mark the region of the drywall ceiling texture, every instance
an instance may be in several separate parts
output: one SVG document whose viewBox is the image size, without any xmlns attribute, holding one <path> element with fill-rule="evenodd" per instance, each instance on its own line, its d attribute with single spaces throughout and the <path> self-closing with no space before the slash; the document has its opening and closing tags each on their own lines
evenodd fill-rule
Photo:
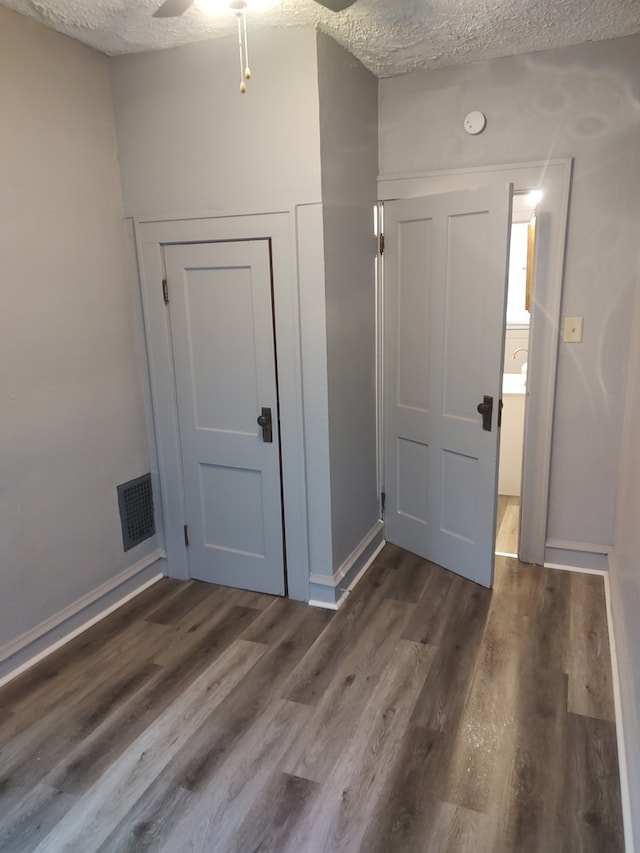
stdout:
<svg viewBox="0 0 640 853">
<path fill-rule="evenodd" d="M 249 0 L 249 31 L 258 26 L 279 27 L 314 25 L 348 49 L 376 76 L 382 77 L 611 38 L 640 32 L 640 3 L 636 0 L 526 0 L 496 0 L 490 3 L 473 0 L 394 0 L 358 0 L 348 9 L 335 14 L 312 0 L 271 0 L 271 9 L 253 11 L 250 6 L 265 0 Z M 198 0 L 182 17 L 160 19 L 151 17 L 162 0 L 37 0 L 0 0 L 0 4 L 37 20 L 108 55 L 158 50 L 235 32 L 235 20 L 225 0 Z"/>
</svg>

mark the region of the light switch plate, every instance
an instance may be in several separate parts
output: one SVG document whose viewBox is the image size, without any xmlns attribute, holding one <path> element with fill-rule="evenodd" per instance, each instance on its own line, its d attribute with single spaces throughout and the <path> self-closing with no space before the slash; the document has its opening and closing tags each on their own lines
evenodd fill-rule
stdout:
<svg viewBox="0 0 640 853">
<path fill-rule="evenodd" d="M 583 317 L 565 317 L 564 319 L 563 336 L 564 343 L 578 343 L 582 342 L 583 334 Z"/>
</svg>

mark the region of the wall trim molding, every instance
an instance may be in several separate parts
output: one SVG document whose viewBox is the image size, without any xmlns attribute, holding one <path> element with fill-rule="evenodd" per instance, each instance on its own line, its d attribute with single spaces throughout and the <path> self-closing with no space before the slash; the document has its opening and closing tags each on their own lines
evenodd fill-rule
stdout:
<svg viewBox="0 0 640 853">
<path fill-rule="evenodd" d="M 629 657 L 626 653 L 627 646 L 622 591 L 617 581 L 617 572 L 613 571 L 605 577 L 605 591 L 607 598 L 607 616 L 609 624 L 609 638 L 612 661 L 612 682 L 614 697 L 623 818 L 626 853 L 634 853 L 634 835 L 640 844 L 640 823 L 634 827 L 634 815 L 632 809 L 631 782 L 630 767 L 640 768 L 640 738 L 637 733 L 638 717 L 640 710 L 636 705 L 633 681 Z M 636 777 L 634 796 L 636 801 L 640 780 Z M 615 549 L 610 557 L 612 564 L 616 564 Z"/>
<path fill-rule="evenodd" d="M 0 687 L 8 682 L 99 621 L 163 577 L 164 553 L 158 549 L 145 557 L 31 629 L 0 647 Z"/>
<path fill-rule="evenodd" d="M 462 177 L 468 175 L 481 175 L 487 173 L 501 173 L 505 171 L 520 170 L 536 170 L 556 166 L 565 166 L 572 161 L 571 157 L 503 164 L 492 164 L 462 167 L 455 169 L 447 169 L 400 173 L 379 174 L 378 181 L 380 200 L 390 200 L 397 197 L 398 183 L 405 182 L 411 183 L 425 180 L 440 179 L 447 180 L 452 177 Z"/>
<path fill-rule="evenodd" d="M 298 279 L 295 210 L 247 213 L 219 211 L 213 216 L 200 215 L 193 219 L 181 218 L 151 220 L 135 218 L 139 281 L 142 302 L 158 464 L 159 498 L 164 519 L 173 519 L 165 528 L 168 575 L 178 579 L 188 579 L 189 567 L 182 526 L 187 523 L 182 486 L 183 478 L 171 339 L 166 307 L 158 295 L 164 272 L 163 248 L 164 244 L 236 240 L 270 239 L 273 265 L 275 326 L 277 337 L 283 500 L 286 562 L 289 598 L 308 601 L 309 542 L 303 399 L 302 365 L 299 323 L 300 302 Z"/>
<path fill-rule="evenodd" d="M 554 540 L 549 540 L 545 546 L 544 565 L 548 567 L 574 569 L 585 571 L 593 570 L 597 573 L 606 573 L 608 569 L 608 551 L 599 546 L 588 547 L 587 543 L 567 542 L 556 544 Z"/>
<path fill-rule="evenodd" d="M 607 571 L 603 569 L 581 567 L 577 566 L 563 564 L 550 562 L 545 561 L 543 565 L 547 568 L 576 573 L 585 574 L 590 574 L 605 577 L 609 574 Z"/>
<path fill-rule="evenodd" d="M 625 650 L 625 628 L 623 618 L 614 619 L 614 610 L 619 613 L 618 607 L 614 606 L 611 579 L 611 575 L 607 571 L 604 575 L 604 581 L 612 675 L 612 684 L 614 699 L 615 718 L 621 793 L 625 846 L 626 853 L 634 853 L 634 843 L 633 820 L 629 779 L 629 764 L 627 757 L 631 749 L 630 742 L 625 735 L 625 718 L 629 723 L 629 729 L 633 733 L 637 720 L 634 707 L 632 679 L 628 664 L 628 659 L 623 653 L 621 659 L 618 655 L 617 649 Z M 629 713 L 625 715 L 624 710 L 625 699 L 629 706 Z"/>
<path fill-rule="evenodd" d="M 578 541 L 560 539 L 551 537 L 546 540 L 546 547 L 574 551 L 608 555 L 613 546 L 611 545 L 603 545 Z"/>
<path fill-rule="evenodd" d="M 336 611 L 340 609 L 341 603 L 333 602 L 329 602 L 318 599 L 309 599 L 308 605 L 313 607 L 330 610 Z"/>
<path fill-rule="evenodd" d="M 366 572 L 385 544 L 382 519 L 377 521 L 342 564 L 329 577 L 315 572 L 310 573 L 310 605 L 334 609 L 339 608 Z"/>
</svg>

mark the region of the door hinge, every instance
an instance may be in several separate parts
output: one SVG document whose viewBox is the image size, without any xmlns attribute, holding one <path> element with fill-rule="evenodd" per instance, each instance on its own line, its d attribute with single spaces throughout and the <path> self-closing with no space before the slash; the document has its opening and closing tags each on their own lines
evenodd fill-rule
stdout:
<svg viewBox="0 0 640 853">
<path fill-rule="evenodd" d="M 184 540 L 185 546 L 189 546 L 189 538 L 188 525 L 184 525 Z"/>
<path fill-rule="evenodd" d="M 168 283 L 166 278 L 162 280 L 162 284 L 163 298 L 165 304 L 169 304 Z"/>
<path fill-rule="evenodd" d="M 386 500 L 386 492 L 382 491 L 384 492 L 381 492 L 381 510 L 383 515 L 384 515 Z"/>
<path fill-rule="evenodd" d="M 379 238 L 379 251 L 380 255 L 384 254 L 385 244 L 385 237 L 384 233 L 380 233 Z"/>
</svg>

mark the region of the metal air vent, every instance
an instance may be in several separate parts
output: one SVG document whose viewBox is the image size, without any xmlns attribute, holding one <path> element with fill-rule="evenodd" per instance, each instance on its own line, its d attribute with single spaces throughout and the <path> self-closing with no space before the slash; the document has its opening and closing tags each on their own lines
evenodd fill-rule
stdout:
<svg viewBox="0 0 640 853">
<path fill-rule="evenodd" d="M 143 541 L 151 537 L 155 532 L 152 486 L 150 473 L 117 486 L 118 500 L 121 522 L 124 552 Z"/>
</svg>

